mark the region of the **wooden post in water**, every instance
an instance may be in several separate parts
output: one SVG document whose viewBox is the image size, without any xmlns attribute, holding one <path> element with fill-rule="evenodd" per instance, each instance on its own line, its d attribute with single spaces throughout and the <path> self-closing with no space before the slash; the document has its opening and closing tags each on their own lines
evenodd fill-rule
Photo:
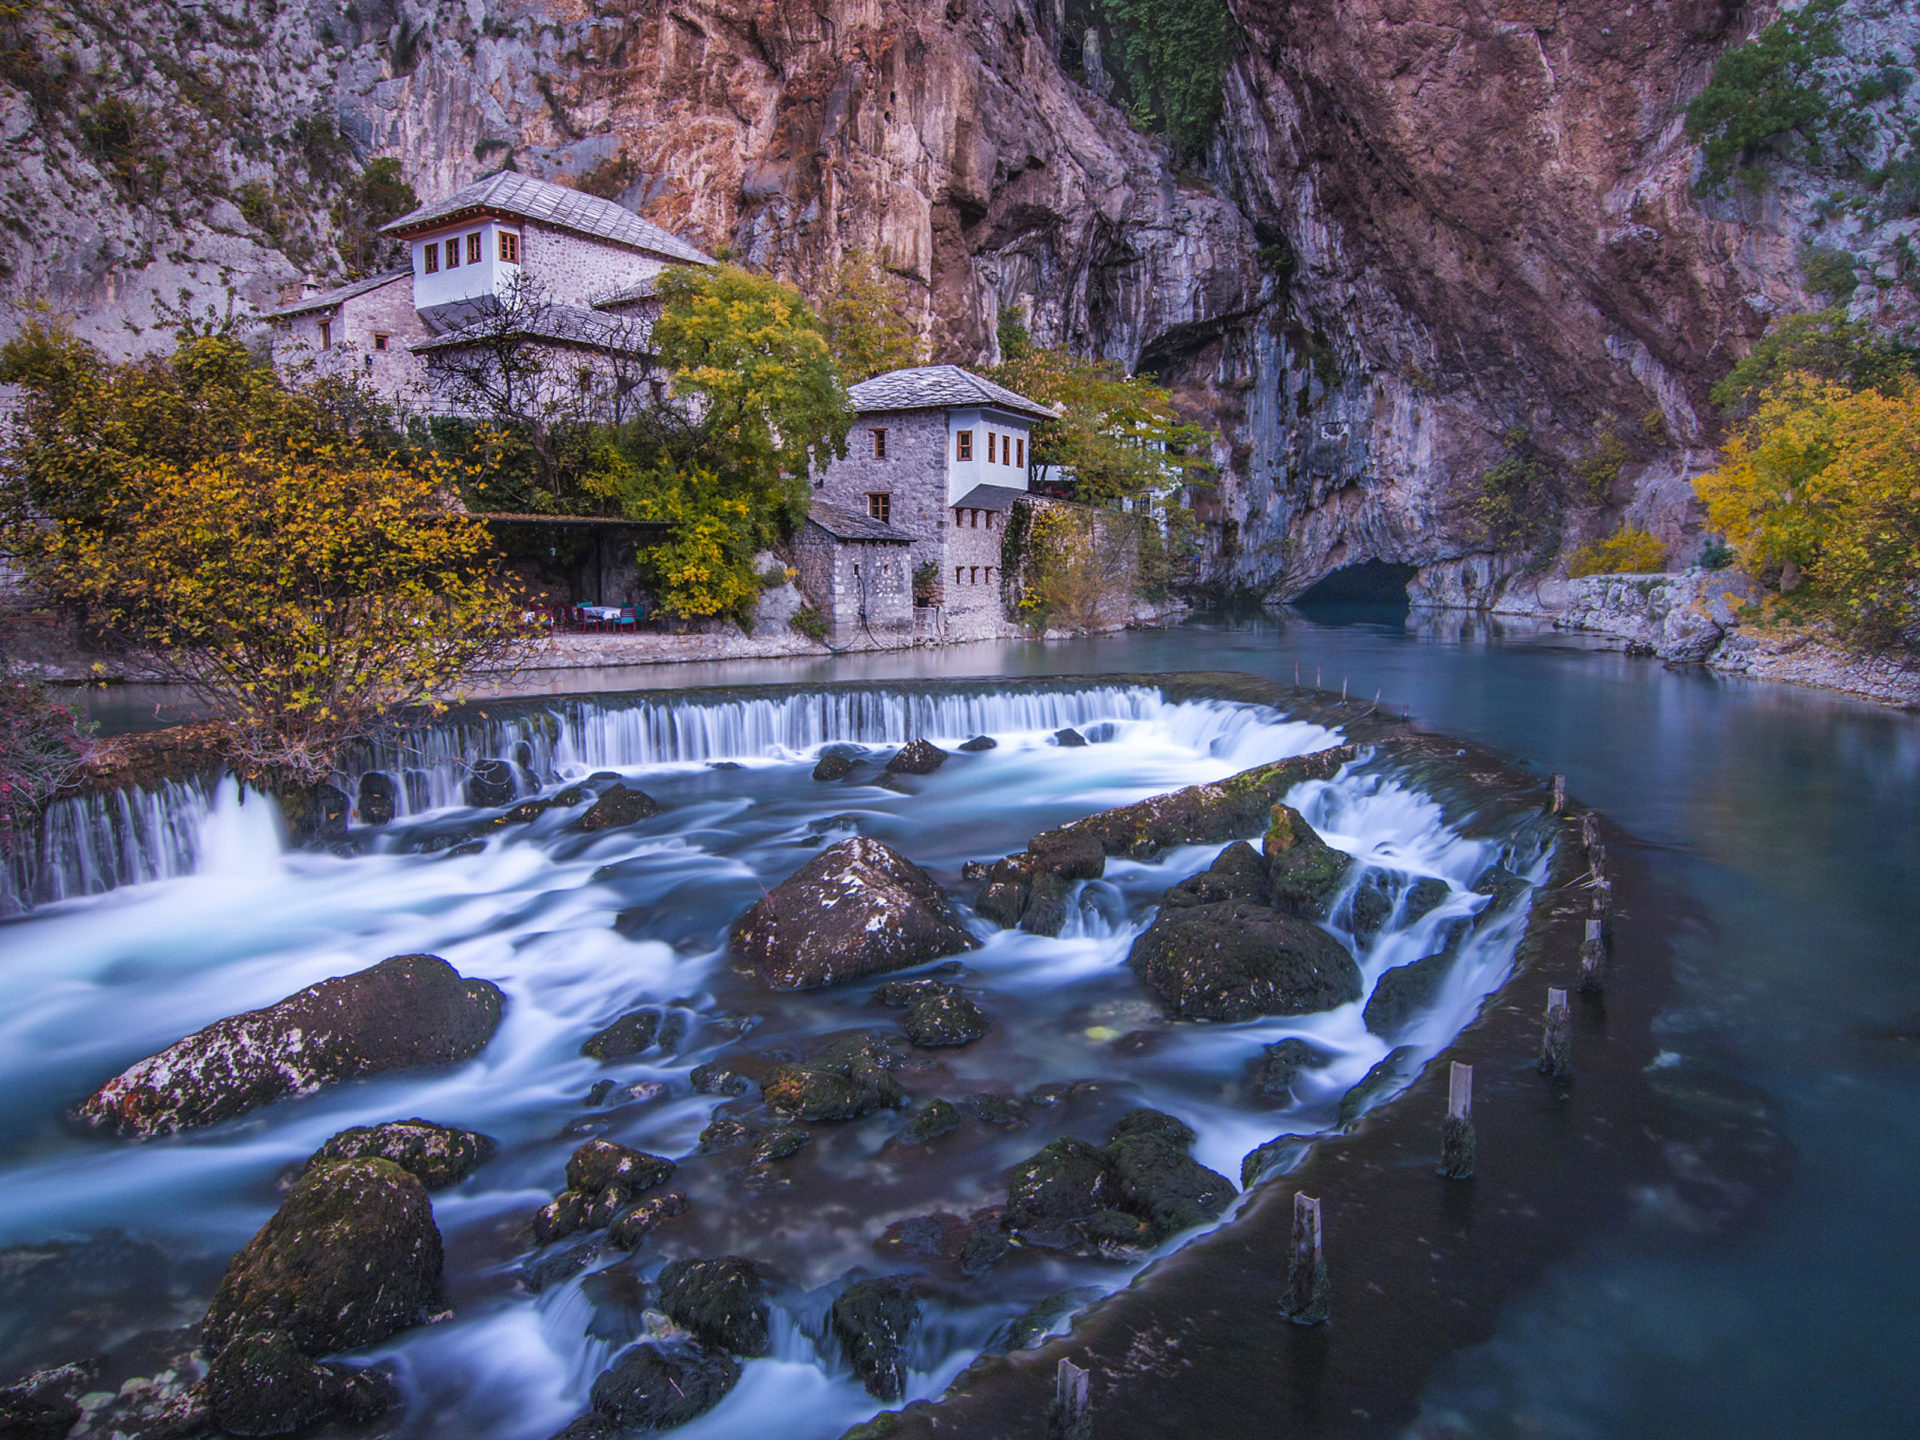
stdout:
<svg viewBox="0 0 1920 1440">
<path fill-rule="evenodd" d="M 1595 815 L 1588 813 L 1582 817 L 1581 826 L 1583 844 L 1589 851 L 1598 846 L 1600 842 L 1598 822 Z"/>
<path fill-rule="evenodd" d="M 1330 1312 L 1330 1285 L 1323 1252 L 1320 1201 L 1297 1191 L 1295 1196 L 1290 1268 L 1286 1290 L 1281 1301 L 1281 1311 L 1296 1324 L 1313 1325 L 1325 1322 Z"/>
<path fill-rule="evenodd" d="M 1592 889 L 1592 903 L 1594 913 L 1601 923 L 1603 939 L 1611 943 L 1612 933 L 1612 914 L 1613 890 L 1611 881 L 1603 878 L 1594 882 Z"/>
<path fill-rule="evenodd" d="M 1343 676 L 1342 691 L 1341 699 L 1343 704 L 1347 703 L 1348 695 L 1348 678 Z"/>
<path fill-rule="evenodd" d="M 1552 777 L 1552 792 L 1551 813 L 1557 815 L 1564 811 L 1566 800 L 1566 778 L 1564 774 L 1555 773 Z"/>
<path fill-rule="evenodd" d="M 1322 683 L 1323 671 L 1322 667 L 1316 667 L 1316 693 L 1322 689 Z"/>
<path fill-rule="evenodd" d="M 1606 865 L 1606 848 L 1598 844 L 1589 847 L 1588 856 L 1591 879 L 1596 882 L 1607 880 Z"/>
<path fill-rule="evenodd" d="M 1443 1122 L 1441 1156 L 1438 1173 L 1445 1178 L 1456 1180 L 1470 1178 L 1474 1173 L 1477 1156 L 1476 1138 L 1472 1120 L 1472 1066 L 1454 1061 L 1450 1071 L 1448 1112 Z"/>
<path fill-rule="evenodd" d="M 1549 988 L 1542 1047 L 1538 1067 L 1541 1074 L 1551 1079 L 1566 1079 L 1571 1077 L 1571 1027 L 1566 989 Z"/>
<path fill-rule="evenodd" d="M 1048 1429 L 1051 1440 L 1090 1440 L 1092 1425 L 1089 1395 L 1089 1371 L 1064 1358 L 1059 1361 L 1056 1371 L 1056 1388 L 1049 1419 Z"/>
<path fill-rule="evenodd" d="M 1607 956 L 1603 933 L 1603 921 L 1597 918 L 1589 918 L 1585 925 L 1585 937 L 1580 952 L 1580 973 L 1579 988 L 1582 993 L 1596 994 L 1604 991 L 1607 963 Z"/>
</svg>

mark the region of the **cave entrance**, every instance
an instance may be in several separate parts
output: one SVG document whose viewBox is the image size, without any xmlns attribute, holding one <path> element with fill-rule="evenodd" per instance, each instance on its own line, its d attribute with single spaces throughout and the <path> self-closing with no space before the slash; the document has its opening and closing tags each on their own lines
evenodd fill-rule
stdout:
<svg viewBox="0 0 1920 1440">
<path fill-rule="evenodd" d="M 1368 612 L 1352 618 L 1381 619 L 1391 610 L 1403 621 L 1410 608 L 1407 587 L 1419 567 L 1373 559 L 1340 568 L 1328 574 L 1295 599 L 1293 604 L 1302 609 L 1336 619 L 1331 612 Z"/>
</svg>

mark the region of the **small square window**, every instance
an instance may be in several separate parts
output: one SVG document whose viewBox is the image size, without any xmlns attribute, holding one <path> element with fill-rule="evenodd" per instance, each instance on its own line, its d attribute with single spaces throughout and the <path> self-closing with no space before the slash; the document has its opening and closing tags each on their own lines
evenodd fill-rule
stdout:
<svg viewBox="0 0 1920 1440">
<path fill-rule="evenodd" d="M 884 524 L 890 522 L 890 512 L 891 492 L 874 492 L 867 495 L 869 518 Z"/>
<path fill-rule="evenodd" d="M 381 333 L 376 333 L 374 337 L 374 349 L 380 351 L 385 351 L 388 349 L 389 335 Z"/>
<path fill-rule="evenodd" d="M 508 264 L 519 264 L 519 237 L 517 233 L 499 232 L 499 257 L 501 262 Z"/>
<path fill-rule="evenodd" d="M 439 266 L 439 246 L 437 242 L 430 242 L 422 247 L 423 267 L 423 272 L 427 274 L 437 273 Z"/>
<path fill-rule="evenodd" d="M 956 431 L 956 461 L 967 462 L 973 460 L 973 434 L 972 429 Z"/>
<path fill-rule="evenodd" d="M 448 269 L 457 268 L 460 264 L 461 243 L 458 237 L 448 239 L 445 243 L 445 264 Z"/>
<path fill-rule="evenodd" d="M 468 236 L 466 247 L 468 264 L 479 264 L 482 257 L 482 235 L 476 231 Z"/>
<path fill-rule="evenodd" d="M 874 460 L 883 460 L 887 458 L 887 431 L 883 428 L 875 428 L 871 430 Z"/>
</svg>

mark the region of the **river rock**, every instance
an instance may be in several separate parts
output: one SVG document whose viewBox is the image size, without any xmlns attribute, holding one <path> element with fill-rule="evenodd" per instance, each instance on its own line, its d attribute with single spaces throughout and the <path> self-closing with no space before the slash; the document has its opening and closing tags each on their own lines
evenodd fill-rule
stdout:
<svg viewBox="0 0 1920 1440">
<path fill-rule="evenodd" d="M 487 1136 L 414 1118 L 371 1127 L 354 1127 L 334 1135 L 306 1162 L 305 1171 L 336 1161 L 376 1158 L 388 1161 L 416 1177 L 429 1191 L 459 1183 L 493 1155 L 497 1144 Z"/>
<path fill-rule="evenodd" d="M 1031 877 L 1025 903 L 1019 916 L 1019 928 L 1026 933 L 1055 937 L 1064 929 L 1071 910 L 1070 905 L 1072 882 L 1059 874 L 1041 869 Z"/>
<path fill-rule="evenodd" d="M 654 799 L 642 791 L 617 783 L 604 790 L 595 802 L 575 823 L 581 831 L 592 832 L 627 826 L 657 814 L 661 808 Z"/>
<path fill-rule="evenodd" d="M 632 1250 L 665 1222 L 687 1212 L 690 1207 L 687 1198 L 675 1191 L 663 1195 L 651 1196 L 633 1205 L 616 1218 L 608 1230 L 608 1243 L 624 1250 Z"/>
<path fill-rule="evenodd" d="M 1423 877 L 1409 889 L 1403 907 L 1403 923 L 1408 926 L 1413 924 L 1444 904 L 1451 896 L 1451 887 L 1443 880 L 1433 877 Z"/>
<path fill-rule="evenodd" d="M 1053 745 L 1065 748 L 1074 748 L 1083 747 L 1088 744 L 1086 738 L 1073 728 L 1069 727 L 1054 732 L 1050 741 Z"/>
<path fill-rule="evenodd" d="M 893 848 L 867 837 L 855 836 L 829 847 L 749 909 L 732 930 L 732 952 L 774 989 L 806 989 L 904 968 L 978 947 L 941 891 L 925 872 Z"/>
<path fill-rule="evenodd" d="M 660 1305 L 668 1317 L 706 1344 L 749 1358 L 770 1354 L 769 1324 L 770 1316 L 766 1283 L 750 1260 L 731 1256 L 712 1259 L 673 1261 L 659 1273 Z"/>
<path fill-rule="evenodd" d="M 1294 808 L 1277 803 L 1270 810 L 1270 823 L 1263 840 L 1262 850 L 1268 862 L 1271 904 L 1294 915 L 1313 920 L 1327 919 L 1331 903 L 1343 884 L 1353 858 L 1327 845 Z"/>
<path fill-rule="evenodd" d="M 580 1230 L 608 1229 L 639 1196 L 661 1185 L 675 1173 L 674 1161 L 604 1140 L 585 1141 L 569 1158 L 566 1169 L 567 1187 L 534 1217 L 533 1226 L 535 1242 L 545 1244 Z"/>
<path fill-rule="evenodd" d="M 1421 1010 L 1431 1003 L 1451 970 L 1456 952 L 1451 948 L 1388 970 L 1377 980 L 1363 1012 L 1364 1024 L 1370 1032 L 1386 1037 L 1394 1036 Z"/>
<path fill-rule="evenodd" d="M 964 1121 L 959 1108 L 944 1099 L 935 1098 L 921 1109 L 892 1138 L 892 1143 L 908 1146 L 924 1145 L 958 1129 Z"/>
<path fill-rule="evenodd" d="M 1352 1124 L 1405 1080 L 1410 1079 L 1418 1064 L 1418 1053 L 1412 1046 L 1399 1046 L 1370 1068 L 1366 1075 L 1343 1096 L 1338 1113 L 1339 1124 L 1344 1127 Z"/>
<path fill-rule="evenodd" d="M 35 1374 L 0 1390 L 0 1435 L 9 1440 L 63 1440 L 85 1414 L 74 1397 L 86 1384 L 88 1376 L 77 1367 L 65 1366 L 58 1371 Z"/>
<path fill-rule="evenodd" d="M 843 779 L 851 773 L 856 763 L 853 757 L 844 753 L 836 752 L 822 754 L 812 772 L 812 778 L 817 781 L 829 782 Z"/>
<path fill-rule="evenodd" d="M 852 1121 L 886 1108 L 898 1108 L 906 1103 L 905 1092 L 890 1072 L 901 1064 L 903 1057 L 882 1040 L 865 1034 L 832 1042 L 812 1052 L 804 1061 L 775 1064 L 762 1079 L 762 1092 L 768 1106 L 780 1114 L 809 1123 Z"/>
<path fill-rule="evenodd" d="M 318 1166 L 297 1181 L 277 1212 L 230 1262 L 206 1315 L 202 1331 L 207 1350 L 215 1355 L 240 1336 L 281 1330 L 304 1355 L 319 1355 L 375 1343 L 416 1323 L 437 1303 L 444 1254 L 425 1186 L 412 1175 L 384 1159 L 357 1159 Z"/>
<path fill-rule="evenodd" d="M 1287 1103 L 1292 1099 L 1292 1083 L 1300 1070 L 1324 1068 L 1329 1062 L 1329 1057 L 1298 1037 L 1290 1038 L 1265 1046 L 1260 1060 L 1254 1063 L 1248 1087 L 1251 1099 L 1258 1103 Z"/>
<path fill-rule="evenodd" d="M 283 1332 L 269 1332 L 238 1337 L 213 1359 L 204 1386 L 210 1417 L 227 1434 L 244 1437 L 287 1435 L 323 1420 L 336 1419 L 355 1424 L 365 1423 L 401 1404 L 400 1388 L 389 1375 L 379 1371 L 320 1364 L 306 1357 Z"/>
<path fill-rule="evenodd" d="M 712 1061 L 693 1068 L 689 1073 L 689 1082 L 695 1093 L 732 1097 L 746 1094 L 751 1087 L 748 1080 L 717 1061 Z"/>
<path fill-rule="evenodd" d="M 1124 1117 L 1113 1129 L 1106 1152 L 1116 1180 L 1119 1207 L 1145 1220 L 1154 1242 L 1219 1216 L 1237 1193 L 1231 1181 L 1196 1162 L 1187 1152 L 1195 1139 L 1194 1132 L 1177 1118 L 1149 1110 L 1135 1110 Z"/>
<path fill-rule="evenodd" d="M 381 772 L 373 771 L 362 775 L 358 784 L 356 811 L 361 823 L 370 826 L 383 826 L 393 821 L 397 806 L 397 788 L 392 777 Z"/>
<path fill-rule="evenodd" d="M 658 1044 L 663 1048 L 674 1047 L 685 1034 L 685 1017 L 682 1013 L 665 1011 L 655 1007 L 644 1007 L 626 1013 L 588 1038 L 580 1047 L 580 1054 L 606 1062 L 643 1052 Z"/>
<path fill-rule="evenodd" d="M 323 782 L 311 785 L 286 787 L 273 791 L 291 840 L 296 847 L 325 846 L 346 839 L 352 803 L 346 794 L 330 784 Z"/>
<path fill-rule="evenodd" d="M 1170 888 L 1163 897 L 1162 908 L 1179 908 L 1236 901 L 1265 905 L 1269 897 L 1268 866 L 1263 856 L 1247 841 L 1237 841 L 1222 850 L 1210 867 Z"/>
<path fill-rule="evenodd" d="M 946 753 L 921 737 L 910 741 L 892 756 L 887 763 L 886 770 L 895 774 L 922 775 L 930 774 L 940 768 L 948 758 Z"/>
<path fill-rule="evenodd" d="M 983 752 L 997 747 L 997 740 L 987 735 L 978 735 L 960 744 L 958 748 L 962 751 L 972 753 Z"/>
<path fill-rule="evenodd" d="M 1101 1210 L 1112 1208 L 1118 1200 L 1118 1183 L 1105 1152 L 1077 1138 L 1064 1137 L 1053 1141 L 1010 1171 L 1005 1226 L 1033 1245 L 1055 1249 L 1074 1248 L 1081 1240 L 1080 1227 Z"/>
<path fill-rule="evenodd" d="M 930 980 L 890 983 L 880 987 L 876 997 L 881 1003 L 906 1010 L 901 1021 L 902 1029 L 913 1044 L 926 1048 L 955 1047 L 970 1044 L 984 1036 L 990 1025 L 990 1018 L 985 1011 L 955 988 Z"/>
<path fill-rule="evenodd" d="M 87 1126 L 137 1138 L 224 1121 L 285 1096 L 305 1094 L 335 1082 L 416 1067 L 457 1063 L 478 1054 L 492 1036 L 501 1016 L 502 994 L 491 982 L 465 979 L 440 957 L 418 954 L 393 957 L 363 971 L 317 983 L 271 1006 L 218 1021 L 120 1073 L 78 1107 L 77 1116 Z"/>
<path fill-rule="evenodd" d="M 1226 902 L 1162 910 L 1148 930 L 1135 941 L 1127 961 L 1134 973 L 1154 990 L 1171 1019 L 1241 1021 L 1264 1015 L 1290 1015 L 1325 1010 L 1360 998 L 1362 981 L 1356 962 L 1336 940 L 1306 921 L 1258 905 Z"/>
<path fill-rule="evenodd" d="M 678 1427 L 713 1409 L 739 1381 L 741 1367 L 729 1354 L 686 1339 L 670 1342 L 645 1342 L 631 1347 L 594 1381 L 589 1399 L 595 1413 L 622 1430 L 658 1431 Z"/>
<path fill-rule="evenodd" d="M 465 799 L 468 807 L 486 809 L 504 806 L 512 800 L 517 788 L 517 777 L 512 764 L 504 759 L 493 758 L 476 761 L 464 787 Z"/>
<path fill-rule="evenodd" d="M 1490 897 L 1489 902 L 1475 916 L 1472 923 L 1474 929 L 1479 929 L 1516 905 L 1528 894 L 1531 888 L 1529 882 L 1503 865 L 1488 866 L 1475 880 L 1471 888 L 1476 893 Z"/>
<path fill-rule="evenodd" d="M 848 1287 L 835 1301 L 830 1312 L 830 1325 L 847 1361 L 862 1380 L 870 1396 L 883 1402 L 899 1401 L 904 1391 L 906 1372 L 904 1353 L 908 1333 L 919 1318 L 920 1306 L 908 1277 L 899 1276 L 860 1280 Z"/>
<path fill-rule="evenodd" d="M 1360 943 L 1370 942 L 1379 932 L 1393 912 L 1393 899 L 1386 889 L 1385 877 L 1376 872 L 1367 876 L 1354 889 L 1343 908 L 1347 927 Z"/>
</svg>

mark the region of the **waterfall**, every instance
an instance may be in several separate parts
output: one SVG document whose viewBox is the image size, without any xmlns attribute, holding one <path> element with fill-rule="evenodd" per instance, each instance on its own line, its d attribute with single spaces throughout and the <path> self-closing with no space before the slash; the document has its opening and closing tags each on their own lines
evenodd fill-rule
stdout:
<svg viewBox="0 0 1920 1440">
<path fill-rule="evenodd" d="M 127 787 L 57 800 L 48 808 L 34 849 L 0 869 L 0 914 L 15 914 L 32 906 L 194 872 L 201 858 L 207 821 L 214 805 L 211 781 L 164 781 L 154 788 Z"/>
</svg>

